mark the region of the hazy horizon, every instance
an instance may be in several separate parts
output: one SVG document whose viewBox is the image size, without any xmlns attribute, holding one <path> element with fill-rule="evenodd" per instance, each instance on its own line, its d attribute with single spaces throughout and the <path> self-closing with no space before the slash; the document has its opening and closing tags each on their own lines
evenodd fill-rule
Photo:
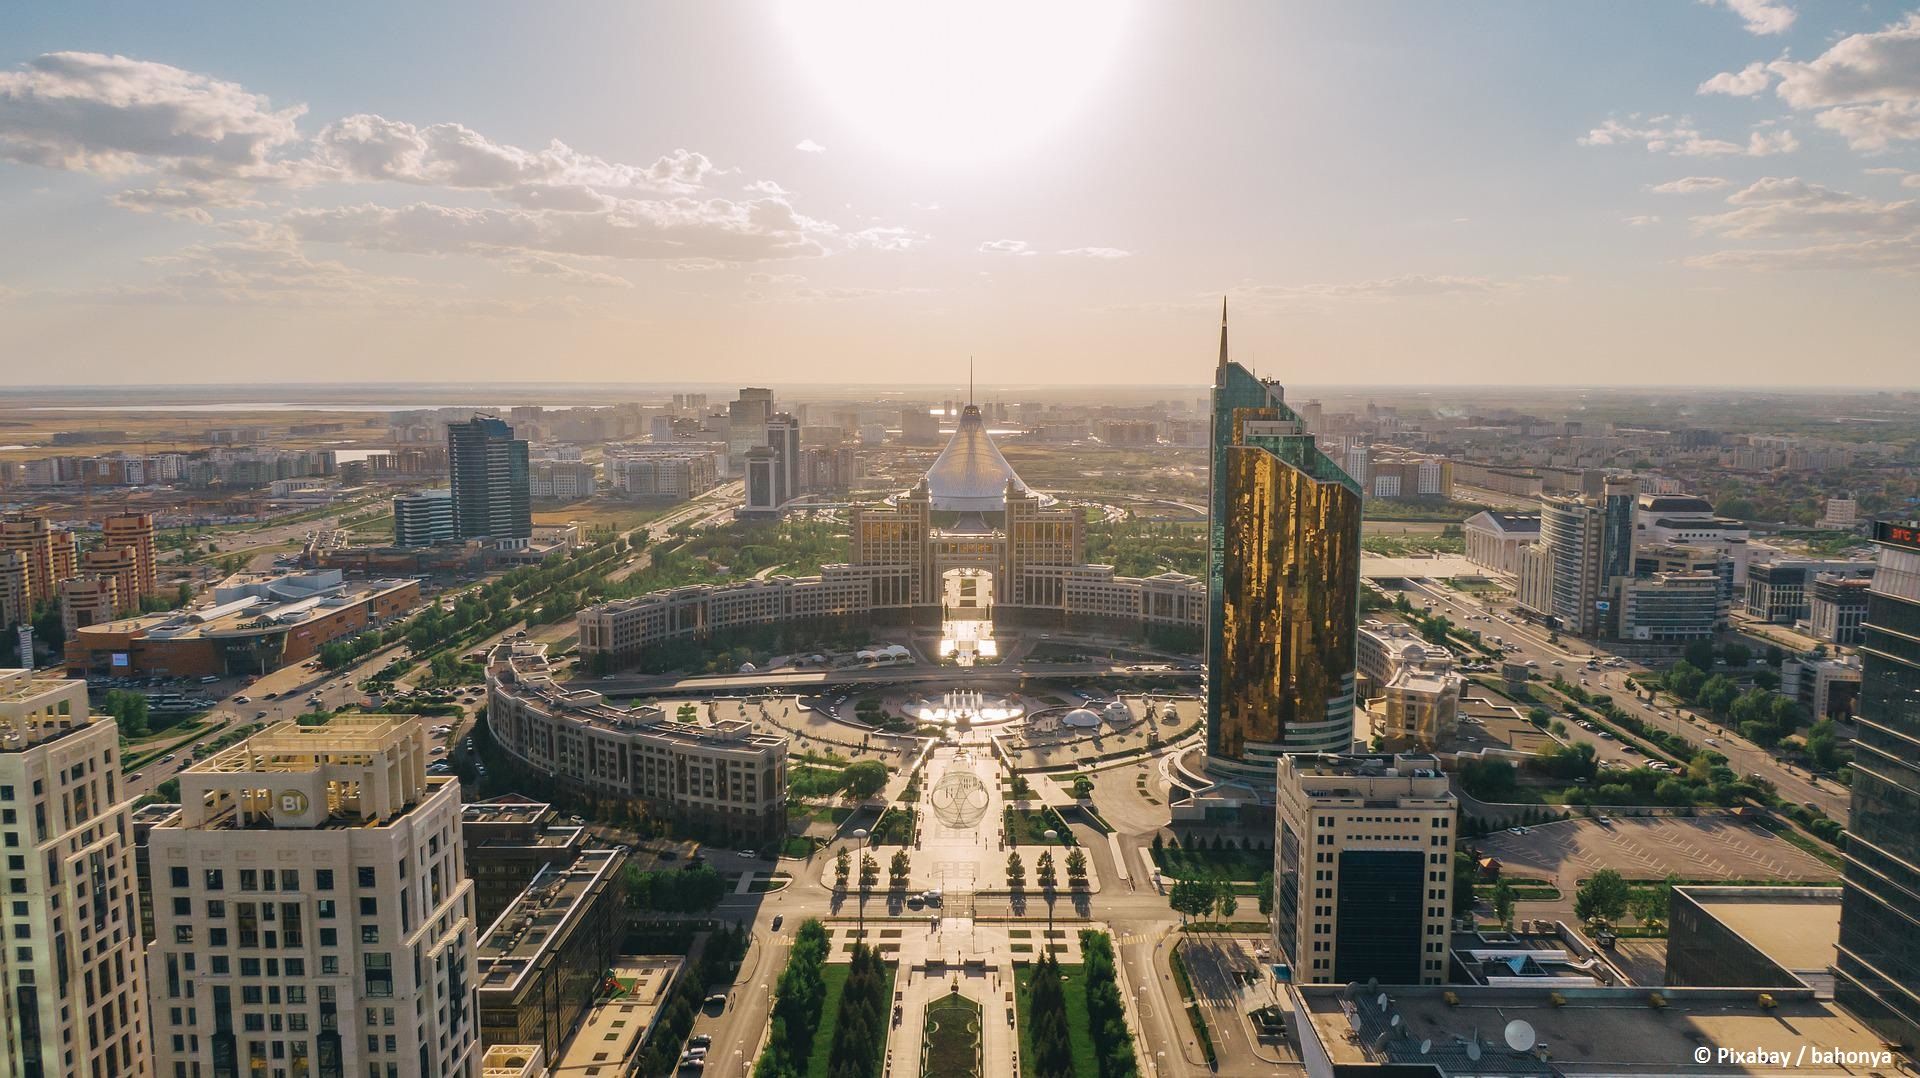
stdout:
<svg viewBox="0 0 1920 1078">
<path fill-rule="evenodd" d="M 1915 388 L 1920 377 L 1920 13 L 1912 4 L 1718 0 L 1623 8 L 1495 2 L 1468 5 L 836 4 L 341 4 L 318 8 L 123 4 L 15 5 L 0 12 L 0 386 L 100 385 L 531 384 L 527 371 L 564 371 L 577 385 L 962 384 L 969 354 L 988 372 L 1045 373 L 1027 385 L 1200 386 L 1210 377 L 1220 296 L 1230 298 L 1235 358 L 1292 387 Z"/>
</svg>

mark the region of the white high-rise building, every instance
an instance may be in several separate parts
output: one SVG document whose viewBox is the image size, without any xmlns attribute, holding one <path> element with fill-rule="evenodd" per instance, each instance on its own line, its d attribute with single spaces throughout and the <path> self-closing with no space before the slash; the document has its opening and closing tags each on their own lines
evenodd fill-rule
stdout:
<svg viewBox="0 0 1920 1078">
<path fill-rule="evenodd" d="M 459 785 L 453 778 L 428 778 L 429 740 L 413 716 L 339 715 L 320 727 L 277 724 L 181 772 L 182 811 L 148 835 L 156 937 L 148 960 L 159 1075 L 364 1078 L 472 1076 L 479 1058 L 472 886 L 464 870 Z"/>
<path fill-rule="evenodd" d="M 0 670 L 0 936 L 0 1074 L 8 1078 L 91 1078 L 102 1075 L 143 1077 L 154 1073 L 132 841 L 131 802 L 121 786 L 117 723 L 89 715 L 85 681 L 37 676 L 26 670 Z"/>
</svg>

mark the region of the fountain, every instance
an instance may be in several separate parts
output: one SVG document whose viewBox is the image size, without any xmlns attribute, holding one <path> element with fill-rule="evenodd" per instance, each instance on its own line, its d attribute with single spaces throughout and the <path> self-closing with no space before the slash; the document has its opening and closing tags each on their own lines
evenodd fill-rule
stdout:
<svg viewBox="0 0 1920 1078">
<path fill-rule="evenodd" d="M 924 722 L 937 723 L 964 729 L 979 724 L 998 724 L 1018 719 L 1025 714 L 1025 706 L 998 697 L 990 698 L 978 690 L 964 689 L 951 689 L 944 692 L 937 702 L 925 699 L 907 709 Z"/>
</svg>

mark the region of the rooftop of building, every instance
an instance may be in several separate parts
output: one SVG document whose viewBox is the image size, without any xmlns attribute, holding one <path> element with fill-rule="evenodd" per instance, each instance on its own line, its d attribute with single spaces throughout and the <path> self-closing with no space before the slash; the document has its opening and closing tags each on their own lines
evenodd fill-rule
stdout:
<svg viewBox="0 0 1920 1078">
<path fill-rule="evenodd" d="M 516 993 L 529 975 L 537 970 L 542 957 L 561 942 L 583 914 L 590 898 L 610 884 L 626 856 L 615 849 L 587 850 L 568 866 L 544 866 L 521 894 L 515 898 L 484 933 L 476 950 L 479 967 L 479 991 Z"/>
<path fill-rule="evenodd" d="M 1744 522 L 1722 518 L 1695 518 L 1663 516 L 1655 519 L 1653 523 L 1657 526 L 1672 529 L 1681 529 L 1693 531 L 1748 532 L 1748 527 Z"/>
<path fill-rule="evenodd" d="M 1005 512 L 1008 493 L 1027 494 L 1031 492 L 999 451 L 985 424 L 978 406 L 970 403 L 963 407 L 954 432 L 948 443 L 925 474 L 924 480 L 934 512 L 996 513 Z"/>
<path fill-rule="evenodd" d="M 664 709 L 651 703 L 623 709 L 607 703 L 603 694 L 593 689 L 570 688 L 550 676 L 545 644 L 523 641 L 498 644 L 488 657 L 488 679 L 506 693 L 536 699 L 553 713 L 565 713 L 569 718 L 606 729 L 633 732 L 687 746 L 722 750 L 735 749 L 758 751 L 787 745 L 786 737 L 755 732 L 751 721 L 743 719 L 720 720 L 708 723 L 684 723 L 670 720 Z"/>
<path fill-rule="evenodd" d="M 1641 493 L 1637 498 L 1636 507 L 1642 512 L 1673 514 L 1701 514 L 1712 516 L 1713 504 L 1705 498 L 1689 495 Z"/>
<path fill-rule="evenodd" d="M 86 683 L 81 680 L 47 675 L 28 669 L 0 669 L 0 752 L 19 751 L 54 740 L 72 731 L 91 726 L 94 720 L 87 706 Z"/>
<path fill-rule="evenodd" d="M 1627 979 L 1598 952 L 1593 952 L 1559 922 L 1536 921 L 1513 932 L 1454 932 L 1450 941 L 1451 957 L 1476 985 L 1520 983 L 1534 987 L 1586 987 L 1625 983 Z"/>
<path fill-rule="evenodd" d="M 1790 971 L 1823 973 L 1835 960 L 1841 910 L 1841 889 L 1837 887 L 1798 888 L 1774 887 L 1688 886 L 1675 888 L 1778 965 Z"/>
<path fill-rule="evenodd" d="M 347 582 L 338 569 L 286 574 L 239 574 L 220 583 L 210 603 L 155 614 L 141 615 L 80 627 L 79 633 L 109 635 L 142 633 L 149 639 L 240 636 L 265 630 L 285 630 L 332 613 L 347 606 L 416 585 L 406 578 Z"/>
<path fill-rule="evenodd" d="M 1433 1065 L 1446 1075 L 1546 1078 L 1559 1074 L 1756 1074 L 1781 1070 L 1750 1056 L 1722 1056 L 1720 1051 L 1783 1053 L 1799 1073 L 1855 1075 L 1874 1068 L 1826 1063 L 1801 1056 L 1806 1047 L 1866 1053 L 1886 1052 L 1881 1039 L 1858 1021 L 1803 989 L 1768 990 L 1773 1006 L 1762 1004 L 1762 992 L 1749 989 L 1680 989 L 1469 986 L 1392 987 L 1312 985 L 1292 989 L 1301 1016 L 1334 1064 Z M 1532 1044 L 1532 1051 L 1516 1051 L 1511 1044 Z"/>
<path fill-rule="evenodd" d="M 417 716 L 347 713 L 313 727 L 285 721 L 272 726 L 180 771 L 182 812 L 165 826 L 184 830 L 327 829 L 390 826 L 448 788 L 458 794 L 458 779 L 427 775 L 427 739 Z"/>
<path fill-rule="evenodd" d="M 590 1009 L 570 1040 L 562 1047 L 556 1072 L 565 1074 L 586 1073 L 624 1061 L 636 1053 L 668 997 L 668 992 L 677 979 L 685 960 L 679 956 L 625 956 L 616 960 L 611 973 L 625 988 L 624 994 L 601 1001 Z M 620 1067 L 615 1066 L 601 1073 L 620 1073 Z"/>
<path fill-rule="evenodd" d="M 1532 534 L 1540 530 L 1541 515 L 1537 512 L 1520 512 L 1489 509 L 1475 514 L 1467 520 L 1469 524 L 1477 521 L 1486 526 L 1493 526 L 1504 532 Z"/>
<path fill-rule="evenodd" d="M 543 1049 L 539 1045 L 511 1044 L 495 1044 L 487 1047 L 481 1059 L 481 1078 L 538 1078 L 549 1073 L 545 1065 Z"/>
</svg>

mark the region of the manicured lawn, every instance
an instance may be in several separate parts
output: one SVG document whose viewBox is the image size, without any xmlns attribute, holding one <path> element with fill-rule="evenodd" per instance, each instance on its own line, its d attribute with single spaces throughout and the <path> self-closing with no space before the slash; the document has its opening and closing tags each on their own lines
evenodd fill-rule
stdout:
<svg viewBox="0 0 1920 1078">
<path fill-rule="evenodd" d="M 924 1042 L 927 1059 L 922 1074 L 927 1078 L 981 1078 L 980 1049 L 983 1031 L 981 1005 L 963 996 L 952 992 L 926 1006 Z"/>
<path fill-rule="evenodd" d="M 845 961 L 836 961 L 841 955 L 830 955 L 830 961 L 822 967 L 822 979 L 826 988 L 820 1021 L 816 1031 L 806 1070 L 806 1078 L 830 1078 L 830 1055 L 844 987 L 851 971 L 851 964 Z M 897 972 L 897 964 L 888 964 L 887 971 L 886 997 L 890 1016 L 894 978 Z"/>
<path fill-rule="evenodd" d="M 1076 1078 L 1098 1078 L 1098 1054 L 1087 1009 L 1085 988 L 1082 982 L 1082 965 L 1064 965 L 1060 965 L 1066 1006 L 1067 1022 L 1070 1032 L 1073 1067 Z M 1031 1024 L 1028 1006 L 1028 991 L 1032 970 L 1031 964 L 1022 964 L 1016 968 L 1016 1015 L 1019 1028 L 1022 1078 L 1033 1075 L 1035 1055 L 1031 1039 Z"/>
<path fill-rule="evenodd" d="M 1051 829 L 1058 831 L 1058 837 L 1053 844 L 1062 845 L 1074 845 L 1072 832 L 1052 809 L 1023 812 L 1008 807 L 1004 812 L 1006 827 L 1010 842 L 1016 845 L 1044 845 L 1049 843 L 1044 832 Z"/>
<path fill-rule="evenodd" d="M 1239 849 L 1199 850 L 1169 847 L 1152 852 L 1155 862 L 1166 876 L 1177 879 L 1207 878 L 1219 875 L 1231 880 L 1256 880 L 1273 869 L 1273 854 L 1269 851 L 1254 851 Z"/>
</svg>

